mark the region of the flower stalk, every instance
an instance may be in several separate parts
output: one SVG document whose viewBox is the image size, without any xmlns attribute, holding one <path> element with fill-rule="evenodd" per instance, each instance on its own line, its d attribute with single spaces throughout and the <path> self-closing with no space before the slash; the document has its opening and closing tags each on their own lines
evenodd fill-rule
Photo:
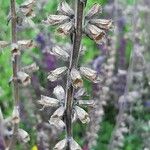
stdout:
<svg viewBox="0 0 150 150">
<path fill-rule="evenodd" d="M 13 54 L 12 52 L 12 59 L 13 75 L 13 86 L 14 100 L 14 104 L 15 108 L 19 109 L 19 85 L 17 80 L 18 66 L 19 56 L 18 54 L 14 55 Z M 11 32 L 12 40 L 12 44 L 17 44 L 17 21 L 16 8 L 16 4 L 15 0 L 10 0 L 11 10 L 11 26 L 12 30 Z M 18 128 L 19 127 L 18 124 L 20 122 L 16 122 L 15 124 L 14 122 L 13 136 L 9 146 L 9 149 L 13 149 L 14 144 L 15 146 L 16 139 Z"/>
<path fill-rule="evenodd" d="M 69 150 L 70 148 L 69 144 L 69 140 L 72 136 L 72 110 L 73 98 L 73 94 L 74 88 L 70 83 L 70 76 L 71 70 L 72 68 L 76 68 L 78 64 L 79 54 L 81 42 L 82 34 L 82 25 L 83 17 L 83 13 L 84 3 L 79 0 L 77 0 L 76 12 L 75 19 L 75 31 L 73 37 L 73 50 L 71 54 L 71 57 L 70 64 L 67 77 L 68 79 L 66 89 L 66 100 L 65 105 L 66 109 L 65 116 L 66 128 L 68 143 L 68 147 L 67 149 Z"/>
</svg>

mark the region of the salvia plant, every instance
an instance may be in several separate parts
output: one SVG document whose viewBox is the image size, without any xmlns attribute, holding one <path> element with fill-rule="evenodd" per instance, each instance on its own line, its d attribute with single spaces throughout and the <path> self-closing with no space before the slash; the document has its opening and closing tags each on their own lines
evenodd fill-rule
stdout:
<svg viewBox="0 0 150 150">
<path fill-rule="evenodd" d="M 0 35 L 0 59 L 2 54 L 5 53 L 5 48 L 9 50 L 11 57 L 10 56 L 12 74 L 8 80 L 8 88 L 12 87 L 12 95 L 10 94 L 11 100 L 13 104 L 9 117 L 4 117 L 3 111 L 8 107 L 6 100 L 0 101 L 0 116 L 0 150 L 26 149 L 39 150 L 47 150 L 51 149 L 58 150 L 92 150 L 96 149 L 120 150 L 124 149 L 149 150 L 150 146 L 150 122 L 147 114 L 150 106 L 149 96 L 150 84 L 149 41 L 150 37 L 149 28 L 149 10 L 150 2 L 147 0 L 123 1 L 119 0 L 111 0 L 105 5 L 104 10 L 105 14 L 103 16 L 102 6 L 97 3 L 92 4 L 92 0 L 77 0 L 73 1 L 65 0 L 54 2 L 46 0 L 25 0 L 19 5 L 17 0 L 10 0 L 10 8 L 6 21 L 11 33 L 10 40 L 6 41 Z M 88 42 L 92 40 L 98 50 L 94 55 L 93 60 L 85 62 L 81 59 L 96 52 L 89 52 L 91 48 L 85 41 L 84 36 Z M 35 32 L 35 37 L 27 35 L 29 39 L 23 38 L 22 32 L 29 28 Z M 81 136 L 82 138 L 80 142 L 75 132 L 78 122 L 83 130 Z M 53 7 L 53 4 L 57 4 L 56 14 L 51 14 L 46 18 L 47 12 L 45 11 Z M 29 65 L 24 65 L 23 58 L 24 54 L 27 59 L 32 59 L 32 63 L 26 63 Z M 0 98 L 4 95 L 5 89 L 0 84 Z M 3 64 L 0 64 L 0 71 L 2 67 L 2 75 L 4 69 Z M 106 15 L 113 19 L 102 19 Z M 86 84 L 93 86 L 87 90 Z M 24 122 L 29 126 L 24 129 Z M 55 28 L 58 36 L 53 32 Z M 137 142 L 136 146 L 131 142 Z M 127 143 L 132 143 L 129 147 Z M 89 7 L 88 3 L 93 5 Z M 25 97 L 25 102 L 22 98 Z M 50 5 L 47 5 L 49 1 Z M 81 124 L 87 124 L 86 126 Z"/>
<path fill-rule="evenodd" d="M 99 44 L 103 42 L 106 38 L 106 32 L 111 28 L 112 24 L 112 20 L 100 19 L 97 17 L 102 11 L 101 5 L 95 3 L 88 12 L 84 14 L 84 9 L 86 6 L 86 1 L 77 0 L 75 3 L 75 11 L 64 1 L 60 2 L 58 6 L 57 13 L 56 15 L 49 15 L 47 19 L 43 23 L 47 25 L 56 25 L 58 26 L 57 30 L 59 34 L 71 36 L 71 46 L 69 50 L 61 48 L 58 44 L 54 44 L 50 52 L 58 58 L 68 62 L 66 66 L 62 66 L 51 71 L 48 76 L 48 80 L 53 82 L 66 75 L 67 80 L 65 86 L 57 85 L 54 89 L 53 94 L 56 96 L 53 98 L 42 95 L 40 100 L 37 102 L 43 106 L 42 110 L 46 107 L 56 107 L 57 109 L 50 118 L 49 123 L 55 126 L 60 129 L 65 129 L 66 133 L 66 137 L 55 145 L 54 149 L 60 150 L 61 149 L 72 149 L 77 150 L 81 148 L 75 140 L 74 140 L 72 132 L 73 124 L 78 118 L 82 123 L 89 123 L 90 119 L 88 114 L 83 108 L 88 106 L 92 106 L 95 102 L 92 100 L 82 100 L 82 96 L 84 96 L 85 92 L 83 85 L 83 81 L 82 76 L 91 81 L 95 83 L 100 82 L 101 77 L 96 71 L 82 65 L 82 66 L 78 63 L 82 52 L 81 40 L 83 35 L 86 35 L 97 43 Z"/>
</svg>

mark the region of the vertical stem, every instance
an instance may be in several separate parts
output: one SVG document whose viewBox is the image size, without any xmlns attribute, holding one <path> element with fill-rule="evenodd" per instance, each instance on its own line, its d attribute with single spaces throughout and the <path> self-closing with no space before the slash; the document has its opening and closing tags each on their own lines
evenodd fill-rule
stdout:
<svg viewBox="0 0 150 150">
<path fill-rule="evenodd" d="M 13 59 L 12 60 L 13 76 L 13 86 L 14 102 L 14 108 L 15 106 L 18 110 L 19 106 L 19 88 L 17 80 L 18 64 L 18 55 L 12 56 Z M 10 0 L 11 12 L 11 29 L 12 43 L 17 43 L 17 22 L 16 7 L 16 1 L 14 0 Z M 14 124 L 13 135 L 11 139 L 10 144 L 8 149 L 12 149 L 11 150 L 13 149 L 16 142 L 16 136 L 18 129 L 18 123 L 16 123 Z"/>
<path fill-rule="evenodd" d="M 73 50 L 71 54 L 69 69 L 67 77 L 68 81 L 67 79 L 66 94 L 66 99 L 65 104 L 66 110 L 65 114 L 66 130 L 68 142 L 67 150 L 70 150 L 70 145 L 69 140 L 72 136 L 72 113 L 73 95 L 74 89 L 72 85 L 71 84 L 70 77 L 70 73 L 72 68 L 76 68 L 78 64 L 79 54 L 81 42 L 82 36 L 82 27 L 83 17 L 83 13 L 84 3 L 79 0 L 77 0 L 76 10 L 75 21 L 75 29 L 73 37 Z"/>
</svg>

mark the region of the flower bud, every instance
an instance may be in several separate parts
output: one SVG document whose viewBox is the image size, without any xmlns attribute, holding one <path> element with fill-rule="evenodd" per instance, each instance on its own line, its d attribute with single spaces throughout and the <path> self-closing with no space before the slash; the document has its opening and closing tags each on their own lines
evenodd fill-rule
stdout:
<svg viewBox="0 0 150 150">
<path fill-rule="evenodd" d="M 30 142 L 30 138 L 29 135 L 26 131 L 22 129 L 18 129 L 17 137 L 20 142 L 27 143 L 29 140 Z"/>
<path fill-rule="evenodd" d="M 45 107 L 58 107 L 59 105 L 59 100 L 49 97 L 41 95 L 41 100 L 38 101 L 38 104 L 43 105 Z"/>
<path fill-rule="evenodd" d="M 24 72 L 19 71 L 17 74 L 17 76 L 18 82 L 24 86 L 26 86 L 30 84 L 31 83 L 31 79 L 29 75 Z"/>
<path fill-rule="evenodd" d="M 75 106 L 75 109 L 77 116 L 79 119 L 83 124 L 91 122 L 90 121 L 90 119 L 88 113 L 83 109 L 77 106 Z"/>
<path fill-rule="evenodd" d="M 86 92 L 84 88 L 81 88 L 75 93 L 74 98 L 78 99 L 83 96 L 84 96 Z"/>
<path fill-rule="evenodd" d="M 63 59 L 64 61 L 68 60 L 69 56 L 69 54 L 61 48 L 58 46 L 54 46 L 52 49 L 52 54 L 59 58 Z"/>
<path fill-rule="evenodd" d="M 67 67 L 62 67 L 58 68 L 50 72 L 48 77 L 47 78 L 52 82 L 56 81 L 57 80 L 63 75 L 66 73 L 67 69 Z"/>
<path fill-rule="evenodd" d="M 55 95 L 57 99 L 61 101 L 62 100 L 65 98 L 65 92 L 62 86 L 59 85 L 55 87 L 53 91 L 54 96 Z"/>
<path fill-rule="evenodd" d="M 101 5 L 97 4 L 94 4 L 91 9 L 90 9 L 85 17 L 87 19 L 89 19 L 97 15 L 102 12 L 102 8 Z"/>
<path fill-rule="evenodd" d="M 77 89 L 78 88 L 82 87 L 83 85 L 83 81 L 79 71 L 74 68 L 72 68 L 71 71 L 70 75 L 71 77 L 73 87 Z"/>
</svg>

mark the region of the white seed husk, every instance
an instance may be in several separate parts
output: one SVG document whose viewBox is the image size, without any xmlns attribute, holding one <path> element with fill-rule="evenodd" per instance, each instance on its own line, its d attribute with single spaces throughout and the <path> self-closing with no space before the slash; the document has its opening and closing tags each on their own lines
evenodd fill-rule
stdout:
<svg viewBox="0 0 150 150">
<path fill-rule="evenodd" d="M 56 97 L 57 99 L 61 101 L 62 100 L 65 98 L 65 92 L 62 86 L 58 85 L 54 88 L 53 93 Z"/>
<path fill-rule="evenodd" d="M 58 107 L 59 105 L 59 100 L 57 99 L 46 96 L 41 95 L 41 100 L 38 101 L 38 104 L 43 105 L 45 107 Z"/>
<path fill-rule="evenodd" d="M 54 70 L 50 72 L 48 77 L 47 78 L 52 82 L 56 81 L 57 80 L 66 73 L 67 69 L 66 65 L 65 67 L 61 67 Z"/>
<path fill-rule="evenodd" d="M 83 124 L 91 122 L 90 121 L 90 119 L 88 114 L 85 110 L 78 106 L 75 106 L 75 109 L 77 116 L 79 119 Z"/>
<path fill-rule="evenodd" d="M 73 87 L 77 89 L 78 88 L 84 87 L 83 86 L 83 81 L 79 71 L 77 69 L 73 68 L 72 67 L 70 75 L 71 77 Z"/>
<path fill-rule="evenodd" d="M 18 129 L 17 136 L 17 137 L 20 142 L 27 143 L 29 140 L 30 142 L 30 138 L 29 135 L 26 131 L 22 129 Z"/>
<path fill-rule="evenodd" d="M 94 4 L 91 9 L 90 9 L 85 17 L 88 19 L 92 19 L 91 18 L 96 16 L 97 15 L 102 12 L 102 8 L 101 5 L 97 4 Z"/>
</svg>

